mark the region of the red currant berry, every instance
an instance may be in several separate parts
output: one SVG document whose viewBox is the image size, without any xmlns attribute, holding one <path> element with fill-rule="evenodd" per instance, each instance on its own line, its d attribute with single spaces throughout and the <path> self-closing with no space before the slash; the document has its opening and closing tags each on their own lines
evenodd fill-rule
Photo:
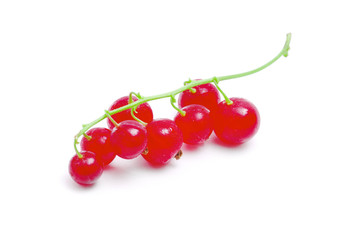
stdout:
<svg viewBox="0 0 357 240">
<path fill-rule="evenodd" d="M 141 120 L 147 123 L 151 122 L 153 119 L 153 113 L 151 108 L 149 104 L 148 103 L 144 103 L 139 105 L 136 109 L 136 111 L 135 116 Z M 125 120 L 134 120 L 132 116 L 131 115 L 131 111 L 132 110 L 128 109 L 112 115 L 112 118 L 118 123 L 119 123 Z M 129 96 L 126 96 L 122 97 L 117 100 L 110 106 L 109 111 L 122 107 L 129 104 Z M 110 129 L 112 129 L 115 127 L 113 123 L 108 119 L 107 122 Z M 132 97 L 133 101 L 137 101 L 138 99 L 134 96 Z"/>
<path fill-rule="evenodd" d="M 151 122 L 146 126 L 148 137 L 148 142 L 147 149 L 146 153 L 142 155 L 148 162 L 154 166 L 162 166 L 165 164 L 177 154 L 179 153 L 183 143 L 183 139 L 181 131 L 175 123 L 175 122 L 169 119 L 156 119 Z"/>
<path fill-rule="evenodd" d="M 105 128 L 92 128 L 85 133 L 89 136 L 90 140 L 85 137 L 82 138 L 81 143 L 80 145 L 82 150 L 93 152 L 96 156 L 97 160 L 103 164 L 104 166 L 110 164 L 113 160 L 115 158 L 115 154 L 112 147 L 110 140 L 111 131 L 109 129 Z"/>
<path fill-rule="evenodd" d="M 183 133 L 183 142 L 187 144 L 202 144 L 208 139 L 211 134 L 213 130 L 213 124 L 210 117 L 210 111 L 205 107 L 201 105 L 195 104 L 185 106 L 182 110 L 186 112 L 185 116 L 182 116 L 179 112 L 175 117 L 174 121 Z"/>
<path fill-rule="evenodd" d="M 204 106 L 212 112 L 216 109 L 218 104 L 220 101 L 220 96 L 219 92 L 215 86 L 214 84 L 208 83 L 207 84 L 203 84 L 198 86 L 192 87 L 197 91 L 193 94 L 190 90 L 186 90 L 181 93 L 180 94 L 178 100 L 178 104 L 180 108 L 182 108 L 188 105 L 193 104 L 198 104 Z"/>
<path fill-rule="evenodd" d="M 218 106 L 217 110 L 214 115 L 214 131 L 217 137 L 223 142 L 229 144 L 240 144 L 245 142 L 251 138 L 257 131 L 259 127 L 260 119 L 259 114 L 257 108 L 253 104 L 246 100 L 241 98 L 229 98 L 234 103 L 228 106 L 225 101 L 220 102 Z"/>
<path fill-rule="evenodd" d="M 82 157 L 80 158 L 76 154 L 71 160 L 69 166 L 69 172 L 73 180 L 79 184 L 84 185 L 90 185 L 94 183 L 101 175 L 103 171 L 103 167 L 101 162 L 100 162 L 96 159 L 96 155 L 94 153 L 87 151 L 82 151 L 81 153 Z"/>
<path fill-rule="evenodd" d="M 136 157 L 140 155 L 145 149 L 147 145 L 147 131 L 145 127 L 140 123 L 136 121 L 132 120 L 128 120 L 121 122 L 118 126 L 114 128 L 111 134 L 111 142 L 114 150 L 117 155 L 122 158 L 127 159 L 131 159 Z"/>
</svg>

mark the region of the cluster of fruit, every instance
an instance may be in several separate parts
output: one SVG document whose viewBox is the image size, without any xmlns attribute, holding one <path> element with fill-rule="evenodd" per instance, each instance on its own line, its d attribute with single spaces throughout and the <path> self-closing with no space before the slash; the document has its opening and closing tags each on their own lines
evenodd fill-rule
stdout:
<svg viewBox="0 0 357 240">
<path fill-rule="evenodd" d="M 73 180 L 82 185 L 91 185 L 101 176 L 104 167 L 112 162 L 116 156 L 125 159 L 132 159 L 141 156 L 153 166 L 164 166 L 173 158 L 179 158 L 182 153 L 181 148 L 183 144 L 202 144 L 209 138 L 213 131 L 220 140 L 227 144 L 238 145 L 250 139 L 256 132 L 259 126 L 259 113 L 253 104 L 242 98 L 226 98 L 221 101 L 220 93 L 213 83 L 205 83 L 181 92 L 178 99 L 179 111 L 173 120 L 167 119 L 154 119 L 150 105 L 146 102 L 136 106 L 134 114 L 130 108 L 107 117 L 108 128 L 91 128 L 84 134 L 80 144 L 82 151 L 77 153 L 70 161 L 69 170 Z M 135 96 L 126 96 L 119 99 L 112 104 L 110 111 L 120 108 L 138 100 Z"/>
<path fill-rule="evenodd" d="M 126 159 L 133 159 L 140 155 L 153 166 L 163 166 L 173 158 L 180 158 L 182 154 L 181 148 L 183 144 L 202 144 L 209 138 L 213 131 L 222 142 L 232 145 L 238 145 L 247 141 L 257 132 L 259 125 L 259 114 L 255 106 L 247 100 L 240 98 L 228 98 L 217 84 L 221 81 L 238 78 L 256 73 L 266 68 L 283 56 L 287 58 L 290 47 L 291 36 L 288 32 L 284 46 L 277 56 L 267 63 L 253 70 L 237 74 L 185 82 L 185 86 L 171 92 L 144 98 L 138 94 L 132 93 L 115 101 L 105 115 L 90 123 L 83 126 L 82 130 L 75 136 L 74 147 L 77 154 L 70 160 L 69 171 L 74 181 L 82 185 L 91 185 L 100 177 L 105 166 L 111 163 L 116 156 Z M 159 99 L 167 97 L 171 98 L 171 104 L 178 112 L 174 119 L 154 119 L 152 110 L 147 101 Z M 109 128 L 92 128 L 95 124 L 107 118 Z M 77 150 L 78 138 L 83 136 L 80 144 L 82 151 Z M 179 94 L 178 107 L 175 105 L 177 93 Z M 220 94 L 225 98 L 221 101 Z"/>
</svg>

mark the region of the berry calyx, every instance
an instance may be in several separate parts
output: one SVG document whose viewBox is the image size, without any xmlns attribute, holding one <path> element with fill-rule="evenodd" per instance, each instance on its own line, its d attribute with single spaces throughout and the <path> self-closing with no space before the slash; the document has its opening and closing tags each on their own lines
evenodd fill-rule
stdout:
<svg viewBox="0 0 357 240">
<path fill-rule="evenodd" d="M 94 184 L 101 175 L 103 171 L 103 167 L 102 163 L 97 160 L 95 154 L 91 152 L 87 151 L 82 151 L 81 154 L 82 158 L 78 157 L 78 155 L 74 155 L 71 160 L 69 166 L 69 172 L 71 176 L 74 181 L 81 185 L 90 185 Z"/>
<path fill-rule="evenodd" d="M 217 137 L 223 142 L 229 144 L 241 144 L 247 141 L 256 134 L 259 127 L 260 117 L 257 108 L 253 104 L 246 100 L 241 98 L 233 98 L 235 97 L 229 99 L 234 103 L 228 106 L 225 100 L 219 103 L 217 110 L 214 115 L 214 131 Z"/>
<path fill-rule="evenodd" d="M 111 142 L 115 153 L 120 157 L 126 159 L 131 159 L 135 158 L 141 154 L 145 149 L 147 145 L 147 131 L 145 127 L 137 121 L 131 120 L 126 120 L 121 122 L 118 126 L 114 128 L 111 134 Z"/>
<path fill-rule="evenodd" d="M 146 154 L 142 154 L 143 158 L 147 161 L 154 166 L 163 166 L 179 152 L 182 146 L 183 142 L 182 132 L 179 128 L 175 123 L 175 122 L 169 119 L 155 119 L 146 126 L 148 139 L 147 150 Z"/>
<path fill-rule="evenodd" d="M 209 110 L 214 112 L 217 107 L 217 106 L 220 101 L 220 96 L 219 92 L 213 83 L 207 83 L 205 84 L 199 85 L 192 88 L 192 89 L 196 90 L 194 91 L 186 90 L 179 94 L 178 104 L 180 108 L 193 104 L 198 104 L 206 107 Z"/>
<path fill-rule="evenodd" d="M 149 104 L 148 103 L 144 103 L 139 105 L 138 105 L 135 112 L 135 116 L 144 122 L 147 123 L 151 122 L 153 119 L 153 112 Z M 110 116 L 118 123 L 119 123 L 126 120 L 136 120 L 132 117 L 131 113 L 131 109 L 127 109 L 127 110 L 122 111 L 112 115 Z M 129 104 L 129 96 L 124 96 L 115 101 L 110 107 L 109 110 L 110 111 L 114 110 L 127 105 Z M 107 122 L 109 128 L 112 129 L 116 126 L 108 119 Z M 137 101 L 138 99 L 137 97 L 133 96 L 132 97 L 133 102 Z"/>
<path fill-rule="evenodd" d="M 103 164 L 103 166 L 110 164 L 114 159 L 115 158 L 115 154 L 113 150 L 113 148 L 110 141 L 111 132 L 109 129 L 105 128 L 93 128 L 89 130 L 88 130 L 85 137 L 82 138 L 81 143 L 80 145 L 82 150 L 87 151 L 93 152 L 96 156 L 96 159 Z"/>
<path fill-rule="evenodd" d="M 179 113 L 175 116 L 174 120 L 177 125 L 183 133 L 183 142 L 187 144 L 202 144 L 208 139 L 211 134 L 213 130 L 213 123 L 210 116 L 210 111 L 205 107 L 201 105 L 195 104 L 186 106 L 182 110 L 187 113 L 183 116 Z"/>
</svg>

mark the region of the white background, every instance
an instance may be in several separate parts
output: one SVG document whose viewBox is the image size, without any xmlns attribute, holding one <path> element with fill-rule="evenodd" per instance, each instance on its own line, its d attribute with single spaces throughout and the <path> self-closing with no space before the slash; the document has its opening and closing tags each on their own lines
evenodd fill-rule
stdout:
<svg viewBox="0 0 357 240">
<path fill-rule="evenodd" d="M 87 1 L 70 0 L 52 1 L 5 1 L 0 2 L 0 106 L 1 114 L 0 239 L 250 239 L 357 239 L 357 159 L 356 64 L 357 20 L 354 1 L 305 0 L 297 1 L 195 1 Z M 252 76 L 223 82 L 219 85 L 231 97 L 243 97 L 254 103 L 260 111 L 261 125 L 259 132 L 251 141 L 237 148 L 220 146 L 214 136 L 202 147 L 194 148 L 183 147 L 184 155 L 180 161 L 172 161 L 166 168 L 156 169 L 149 168 L 141 157 L 130 162 L 117 159 L 92 188 L 83 188 L 74 183 L 68 173 L 68 162 L 74 154 L 73 137 L 80 129 L 81 125 L 97 118 L 118 98 L 134 91 L 149 96 L 173 90 L 179 87 L 189 78 L 205 78 L 248 71 L 267 62 L 282 49 L 287 32 L 292 32 L 291 48 L 288 58 L 282 58 L 269 68 Z M 171 118 L 176 114 L 166 98 L 151 103 L 155 116 Z M 97 126 L 106 126 L 104 121 Z"/>
</svg>

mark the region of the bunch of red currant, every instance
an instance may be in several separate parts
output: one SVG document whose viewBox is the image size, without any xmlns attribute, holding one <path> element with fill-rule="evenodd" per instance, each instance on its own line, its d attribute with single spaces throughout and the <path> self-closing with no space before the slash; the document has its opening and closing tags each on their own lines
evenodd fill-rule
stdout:
<svg viewBox="0 0 357 240">
<path fill-rule="evenodd" d="M 115 101 L 102 117 L 84 126 L 82 130 L 75 136 L 75 149 L 77 154 L 70 160 L 69 171 L 74 181 L 82 185 L 91 185 L 100 177 L 105 166 L 111 163 L 116 156 L 125 159 L 133 159 L 140 155 L 153 166 L 164 166 L 173 158 L 179 159 L 182 154 L 181 148 L 183 144 L 202 144 L 209 138 L 213 131 L 222 142 L 232 145 L 238 145 L 247 141 L 257 132 L 260 120 L 257 108 L 247 100 L 240 98 L 228 98 L 217 84 L 221 81 L 236 78 L 252 74 L 266 68 L 282 56 L 287 56 L 291 36 L 288 34 L 283 50 L 272 60 L 259 68 L 245 73 L 194 81 L 190 80 L 185 82 L 185 86 L 167 94 L 144 98 L 139 94 L 132 93 Z M 149 101 L 170 96 L 172 105 L 178 112 L 174 119 L 154 119 L 152 110 L 148 102 Z M 108 128 L 90 127 L 107 118 Z M 80 143 L 82 151 L 78 151 L 76 146 L 79 136 L 83 136 Z M 178 107 L 174 106 L 176 94 L 179 94 Z M 222 101 L 220 95 L 224 97 Z"/>
<path fill-rule="evenodd" d="M 140 155 L 153 166 L 164 166 L 173 158 L 179 158 L 182 153 L 181 148 L 183 144 L 202 144 L 208 139 L 213 130 L 220 140 L 228 144 L 240 144 L 246 141 L 256 133 L 259 125 L 259 115 L 255 106 L 246 100 L 239 98 L 233 98 L 221 101 L 219 92 L 213 84 L 207 83 L 182 92 L 179 97 L 178 105 L 181 109 L 173 120 L 167 119 L 153 119 L 153 112 L 148 102 L 137 106 L 135 116 L 143 122 L 135 121 L 129 109 L 112 115 L 108 120 L 109 128 L 93 128 L 87 131 L 80 143 L 82 149 L 80 156 L 76 155 L 71 159 L 69 171 L 72 177 L 76 182 L 85 185 L 92 184 L 99 178 L 103 171 L 103 167 L 111 163 L 116 156 L 126 159 L 133 159 Z M 129 104 L 129 96 L 125 96 L 114 102 L 109 110 L 114 110 Z M 132 101 L 138 101 L 137 97 L 132 97 Z"/>
</svg>

